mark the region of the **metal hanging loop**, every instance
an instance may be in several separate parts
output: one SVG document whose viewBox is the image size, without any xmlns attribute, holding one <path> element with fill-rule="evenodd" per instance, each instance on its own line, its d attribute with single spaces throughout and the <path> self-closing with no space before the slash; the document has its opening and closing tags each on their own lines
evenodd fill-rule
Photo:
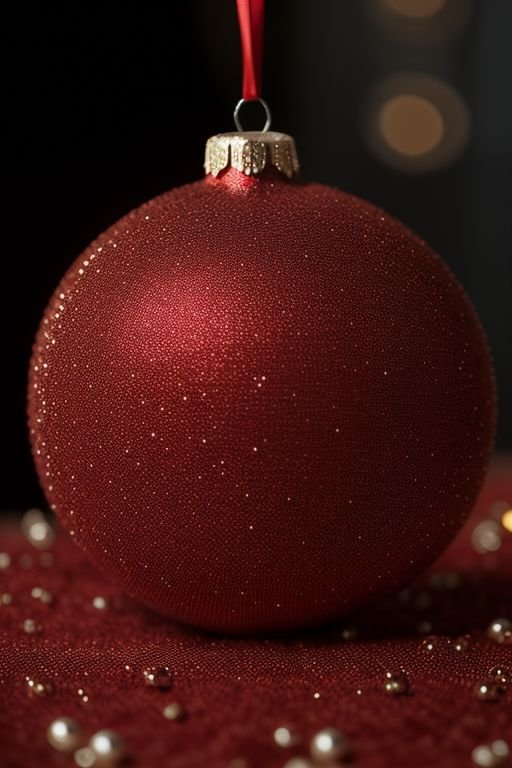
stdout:
<svg viewBox="0 0 512 768">
<path fill-rule="evenodd" d="M 259 102 L 265 111 L 266 121 L 263 128 L 263 132 L 267 132 L 269 130 L 271 123 L 271 113 L 268 105 L 265 100 L 261 98 L 247 99 L 242 98 L 238 102 L 234 111 L 233 117 L 236 128 L 240 132 L 245 132 L 240 121 L 240 111 L 244 104 L 251 101 Z"/>
</svg>

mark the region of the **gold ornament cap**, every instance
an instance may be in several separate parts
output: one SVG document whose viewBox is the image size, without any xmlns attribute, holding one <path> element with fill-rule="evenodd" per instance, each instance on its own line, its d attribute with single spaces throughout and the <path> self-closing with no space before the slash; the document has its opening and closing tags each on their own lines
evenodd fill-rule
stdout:
<svg viewBox="0 0 512 768">
<path fill-rule="evenodd" d="M 265 131 L 251 132 L 240 131 L 236 132 L 219 134 L 208 139 L 205 154 L 205 169 L 207 174 L 212 174 L 215 178 L 222 171 L 232 167 L 248 176 L 260 174 L 265 168 L 272 167 L 291 178 L 299 172 L 299 164 L 294 139 L 288 135 L 272 131 Z"/>
</svg>

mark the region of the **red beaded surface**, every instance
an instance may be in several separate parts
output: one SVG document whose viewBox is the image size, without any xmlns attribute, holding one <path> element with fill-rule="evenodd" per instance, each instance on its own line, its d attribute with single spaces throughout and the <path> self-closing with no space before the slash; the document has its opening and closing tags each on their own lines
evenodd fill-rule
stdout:
<svg viewBox="0 0 512 768">
<path fill-rule="evenodd" d="M 362 768 L 456 768 L 470 765 L 474 747 L 502 739 L 512 747 L 512 690 L 506 686 L 496 701 L 480 700 L 474 687 L 488 679 L 497 666 L 512 680 L 512 637 L 500 643 L 485 636 L 488 625 L 496 618 L 512 618 L 512 533 L 502 525 L 503 513 L 512 504 L 512 470 L 495 468 L 470 520 L 430 575 L 406 592 L 328 632 L 278 640 L 241 640 L 184 630 L 132 602 L 93 569 L 67 536 L 60 536 L 49 550 L 34 549 L 17 531 L 2 530 L 0 549 L 0 595 L 10 595 L 10 602 L 0 598 L 0 761 L 1 768 L 72 767 L 74 756 L 58 753 L 46 742 L 46 729 L 56 717 L 66 715 L 78 721 L 86 738 L 99 729 L 113 728 L 125 739 L 133 768 L 226 768 L 237 758 L 250 768 L 281 768 L 292 755 L 308 755 L 311 736 L 324 727 L 340 728 L 351 745 L 354 766 Z M 474 531 L 482 519 L 497 527 L 498 540 L 483 555 Z M 385 692 L 386 674 L 406 675 L 410 691 L 396 697 Z M 300 742 L 287 750 L 274 743 L 274 729 L 283 725 L 292 727 Z M 172 680 L 169 688 L 147 685 L 145 671 L 167 667 Z M 172 701 L 181 704 L 185 717 L 172 722 L 161 713 Z M 51 686 L 47 696 L 34 696 L 25 678 Z M 45 603 L 31 595 L 35 587 L 48 591 L 53 599 Z M 29 634 L 22 626 L 30 618 L 40 630 Z M 101 595 L 106 601 L 104 609 L 95 608 L 92 600 Z"/>
<path fill-rule="evenodd" d="M 481 486 L 491 446 L 494 423 L 494 388 L 487 345 L 474 311 L 453 276 L 428 246 L 388 215 L 361 200 L 322 185 L 290 183 L 278 174 L 248 179 L 232 169 L 218 181 L 211 178 L 170 192 L 135 210 L 100 237 L 70 268 L 48 306 L 35 344 L 30 381 L 30 428 L 38 472 L 52 508 L 77 542 L 99 568 L 148 606 L 183 622 L 213 630 L 239 632 L 288 630 L 328 622 L 408 582 L 441 552 L 466 517 Z"/>
</svg>

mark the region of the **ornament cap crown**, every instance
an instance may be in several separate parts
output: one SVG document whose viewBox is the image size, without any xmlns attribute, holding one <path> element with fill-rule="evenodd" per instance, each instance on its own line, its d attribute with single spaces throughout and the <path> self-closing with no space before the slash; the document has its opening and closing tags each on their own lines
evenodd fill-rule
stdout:
<svg viewBox="0 0 512 768">
<path fill-rule="evenodd" d="M 271 166 L 280 172 L 291 178 L 299 172 L 299 166 L 294 139 L 288 135 L 272 131 L 263 131 L 259 132 L 235 132 L 219 134 L 209 138 L 206 145 L 205 158 L 205 169 L 207 174 L 211 174 L 216 177 L 222 171 L 229 168 L 233 168 L 249 176 L 259 174 L 267 167 Z"/>
</svg>

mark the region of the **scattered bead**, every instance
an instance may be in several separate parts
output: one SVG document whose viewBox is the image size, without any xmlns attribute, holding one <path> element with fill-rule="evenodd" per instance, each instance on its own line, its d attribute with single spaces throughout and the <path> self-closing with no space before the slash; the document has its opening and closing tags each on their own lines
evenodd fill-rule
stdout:
<svg viewBox="0 0 512 768">
<path fill-rule="evenodd" d="M 493 666 L 489 671 L 489 675 L 490 679 L 499 684 L 506 685 L 511 681 L 512 676 L 510 670 L 501 666 Z"/>
<path fill-rule="evenodd" d="M 107 607 L 107 600 L 102 596 L 95 596 L 92 601 L 92 604 L 94 608 L 100 611 L 105 610 Z"/>
<path fill-rule="evenodd" d="M 438 590 L 448 589 L 449 590 L 457 588 L 460 584 L 460 575 L 455 572 L 439 572 L 431 575 L 429 582 L 432 588 Z"/>
<path fill-rule="evenodd" d="M 9 554 L 5 552 L 0 552 L 0 570 L 2 570 L 6 569 L 10 566 L 11 562 L 11 558 Z"/>
<path fill-rule="evenodd" d="M 480 683 L 474 688 L 474 694 L 478 700 L 488 702 L 495 702 L 500 700 L 506 691 L 506 688 L 492 681 Z"/>
<path fill-rule="evenodd" d="M 101 730 L 94 734 L 89 742 L 89 746 L 94 753 L 96 759 L 94 765 L 103 766 L 116 766 L 126 755 L 126 746 L 122 737 L 117 733 L 111 730 Z"/>
<path fill-rule="evenodd" d="M 325 763 L 341 759 L 347 756 L 348 752 L 348 745 L 346 737 L 338 729 L 332 728 L 325 728 L 314 735 L 310 744 L 310 752 L 314 761 L 318 763 Z"/>
<path fill-rule="evenodd" d="M 275 744 L 283 748 L 288 748 L 298 743 L 298 739 L 297 735 L 294 731 L 289 728 L 285 726 L 279 726 L 274 732 L 273 737 Z"/>
<path fill-rule="evenodd" d="M 25 633 L 30 634 L 39 634 L 42 630 L 42 626 L 33 619 L 26 619 L 23 623 L 23 629 Z"/>
<path fill-rule="evenodd" d="M 504 618 L 500 618 L 493 621 L 489 626 L 487 632 L 488 637 L 498 643 L 508 643 L 512 642 L 512 622 L 508 619 Z"/>
<path fill-rule="evenodd" d="M 79 746 L 82 740 L 82 732 L 80 727 L 76 721 L 67 717 L 60 717 L 52 722 L 47 731 L 47 738 L 49 743 L 56 749 L 60 751 L 73 751 Z"/>
<path fill-rule="evenodd" d="M 27 570 L 33 567 L 33 559 L 30 554 L 24 553 L 19 558 L 19 564 L 22 569 Z"/>
<path fill-rule="evenodd" d="M 319 692 L 315 692 L 313 695 L 314 700 L 315 699 L 319 699 L 320 698 L 320 694 Z"/>
<path fill-rule="evenodd" d="M 31 596 L 35 599 L 40 601 L 45 604 L 49 604 L 52 602 L 53 598 L 52 594 L 47 590 L 40 587 L 34 587 L 31 591 Z"/>
<path fill-rule="evenodd" d="M 461 653 L 468 651 L 471 647 L 471 639 L 470 635 L 464 635 L 455 639 L 453 646 L 456 652 Z"/>
<path fill-rule="evenodd" d="M 444 586 L 448 589 L 452 590 L 458 588 L 460 585 L 461 577 L 459 573 L 455 572 L 448 572 L 444 574 Z"/>
<path fill-rule="evenodd" d="M 410 588 L 406 588 L 402 590 L 401 590 L 398 595 L 398 602 L 402 605 L 407 605 L 410 603 L 411 595 L 411 590 Z"/>
<path fill-rule="evenodd" d="M 474 764 L 483 768 L 494 768 L 503 764 L 507 761 L 510 751 L 506 742 L 502 740 L 496 740 L 489 744 L 480 745 L 473 749 L 471 757 Z"/>
<path fill-rule="evenodd" d="M 491 520 L 487 520 L 478 524 L 473 531 L 471 537 L 471 542 L 473 547 L 478 553 L 483 554 L 497 551 L 501 546 L 502 542 L 500 526 L 496 521 Z"/>
<path fill-rule="evenodd" d="M 414 598 L 414 608 L 417 610 L 425 610 L 430 607 L 431 607 L 432 603 L 432 598 L 430 594 L 426 591 L 421 591 L 416 594 Z"/>
<path fill-rule="evenodd" d="M 428 653 L 432 653 L 435 649 L 439 647 L 440 641 L 438 637 L 434 636 L 429 636 L 422 641 L 421 646 L 424 651 Z"/>
<path fill-rule="evenodd" d="M 83 702 L 83 703 L 87 703 L 89 700 L 89 698 L 85 690 L 81 687 L 77 690 L 78 697 L 79 696 L 80 697 Z"/>
<path fill-rule="evenodd" d="M 53 690 L 53 686 L 49 683 L 45 683 L 26 677 L 26 684 L 29 695 L 34 696 L 43 697 L 50 694 Z"/>
<path fill-rule="evenodd" d="M 29 509 L 24 515 L 21 522 L 22 531 L 29 542 L 35 547 L 41 549 L 46 549 L 53 543 L 55 536 L 53 530 L 40 509 Z"/>
<path fill-rule="evenodd" d="M 41 566 L 46 567 L 51 567 L 54 563 L 54 557 L 52 553 L 50 552 L 42 552 L 39 557 L 39 562 Z"/>
<path fill-rule="evenodd" d="M 75 752 L 74 757 L 74 761 L 76 765 L 80 768 L 90 768 L 96 764 L 96 755 L 94 751 L 89 747 L 82 747 Z"/>
<path fill-rule="evenodd" d="M 402 695 L 408 693 L 409 689 L 409 682 L 404 673 L 396 673 L 386 672 L 385 691 L 391 695 Z"/>
<path fill-rule="evenodd" d="M 178 702 L 173 702 L 168 704 L 164 707 L 162 711 L 165 718 L 167 719 L 176 721 L 184 719 L 186 714 L 184 709 Z"/>
<path fill-rule="evenodd" d="M 346 641 L 353 641 L 357 639 L 358 635 L 358 628 L 354 626 L 350 626 L 343 629 L 341 633 L 342 639 Z"/>
<path fill-rule="evenodd" d="M 12 602 L 12 595 L 9 593 L 3 593 L 0 597 L 0 605 L 10 605 Z"/>
<path fill-rule="evenodd" d="M 143 674 L 146 685 L 157 688 L 164 689 L 169 689 L 172 685 L 172 676 L 168 667 L 152 667 L 143 671 Z"/>
</svg>

